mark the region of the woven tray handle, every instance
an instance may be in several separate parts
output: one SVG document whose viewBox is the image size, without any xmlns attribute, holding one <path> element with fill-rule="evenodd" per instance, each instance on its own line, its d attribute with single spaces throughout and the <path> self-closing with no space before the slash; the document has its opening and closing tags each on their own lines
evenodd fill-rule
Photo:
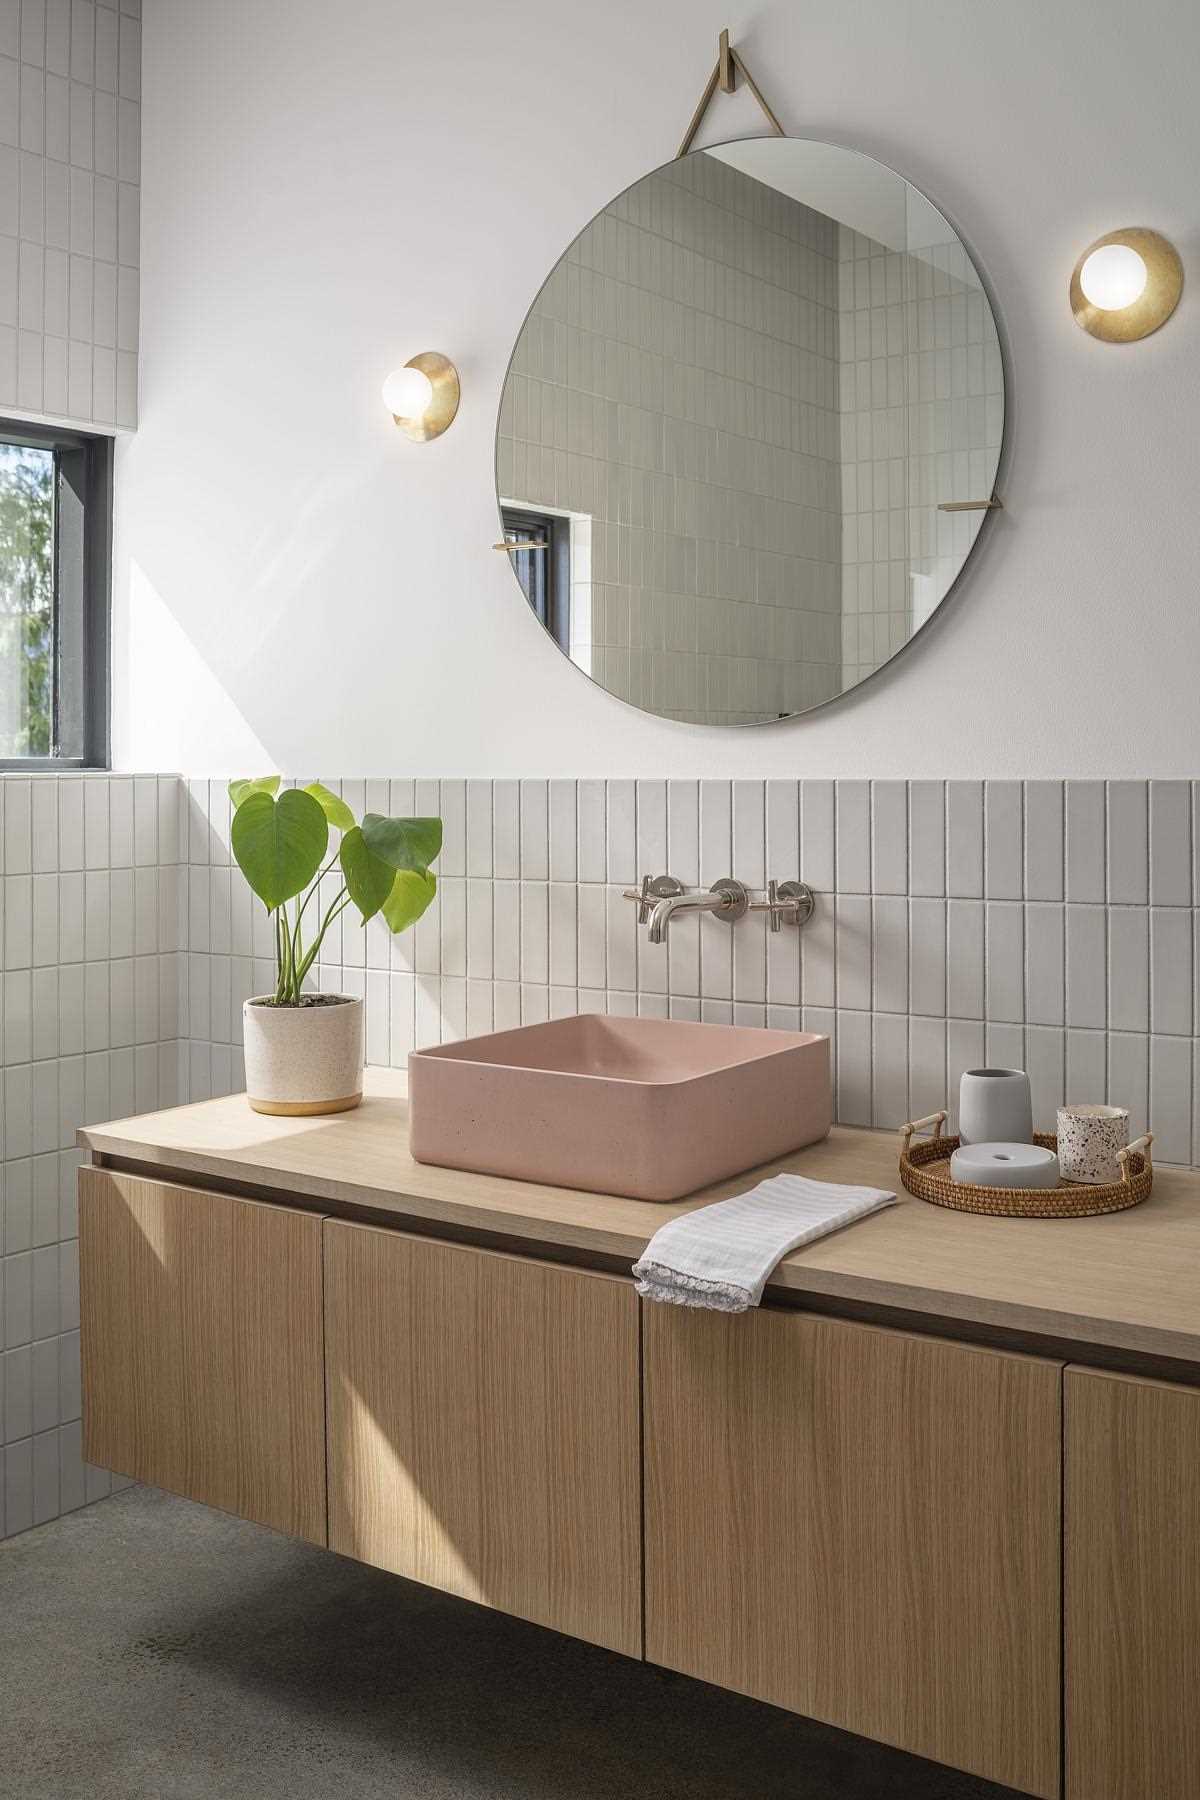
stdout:
<svg viewBox="0 0 1200 1800">
<path fill-rule="evenodd" d="M 901 1155 L 906 1157 L 913 1136 L 918 1132 L 933 1127 L 932 1135 L 935 1140 L 940 1138 L 948 1116 L 946 1111 L 942 1110 L 918 1120 L 905 1123 L 900 1129 Z"/>
<path fill-rule="evenodd" d="M 1153 1142 L 1153 1133 L 1146 1133 L 1117 1153 L 1117 1160 L 1120 1165 L 1123 1181 L 1131 1187 L 1133 1179 L 1130 1167 L 1130 1158 L 1137 1153 L 1141 1153 L 1144 1157 L 1146 1168 L 1152 1169 L 1151 1147 Z"/>
</svg>

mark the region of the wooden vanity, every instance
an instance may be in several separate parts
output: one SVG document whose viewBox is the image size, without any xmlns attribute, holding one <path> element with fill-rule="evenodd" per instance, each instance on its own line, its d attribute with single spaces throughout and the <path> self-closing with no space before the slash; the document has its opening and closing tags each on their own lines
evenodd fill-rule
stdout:
<svg viewBox="0 0 1200 1800">
<path fill-rule="evenodd" d="M 745 1175 L 677 1205 L 657 1205 L 424 1167 L 409 1159 L 402 1077 L 374 1071 L 361 1110 L 329 1120 L 263 1118 L 237 1096 L 84 1130 L 80 1194 L 85 1451 L 91 1461 L 484 1604 L 852 1730 L 1050 1800 L 1196 1800 L 1200 1779 L 1200 1176 L 1160 1169 L 1149 1204 L 1105 1219 L 1033 1222 L 960 1217 L 909 1199 L 786 1260 L 759 1311 L 731 1318 L 638 1302 L 628 1267 L 664 1219 L 750 1185 Z M 778 1164 L 830 1179 L 896 1185 L 896 1143 L 891 1134 L 841 1130 Z"/>
</svg>

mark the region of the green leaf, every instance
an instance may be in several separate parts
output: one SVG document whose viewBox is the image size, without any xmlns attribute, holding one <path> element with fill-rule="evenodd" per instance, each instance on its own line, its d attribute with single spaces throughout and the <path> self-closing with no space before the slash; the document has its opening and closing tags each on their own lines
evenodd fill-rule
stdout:
<svg viewBox="0 0 1200 1800">
<path fill-rule="evenodd" d="M 373 853 L 396 870 L 423 873 L 439 854 L 442 844 L 442 821 L 437 818 L 389 818 L 369 812 L 362 822 L 363 836 Z"/>
<path fill-rule="evenodd" d="M 308 785 L 303 791 L 313 796 L 322 808 L 329 823 L 341 832 L 347 832 L 357 825 L 352 811 L 346 803 L 321 782 L 315 782 Z"/>
<path fill-rule="evenodd" d="M 391 889 L 382 907 L 383 916 L 392 933 L 399 933 L 415 922 L 428 908 L 435 896 L 437 887 L 436 879 L 432 872 L 426 871 L 400 871 L 395 874 Z"/>
<path fill-rule="evenodd" d="M 365 921 L 374 916 L 385 903 L 398 876 L 391 866 L 381 860 L 368 848 L 360 828 L 356 825 L 343 836 L 340 851 L 340 863 L 350 897 Z"/>
<path fill-rule="evenodd" d="M 231 836 L 234 857 L 255 893 L 271 911 L 306 888 L 322 866 L 328 842 L 328 824 L 324 813 L 315 798 L 300 790 L 286 790 L 277 801 L 264 791 L 251 792 L 243 799 L 233 817 Z"/>
<path fill-rule="evenodd" d="M 231 780 L 228 785 L 228 791 L 233 805 L 236 810 L 253 793 L 264 793 L 270 796 L 274 796 L 280 785 L 281 778 L 278 774 L 254 779 Z"/>
</svg>

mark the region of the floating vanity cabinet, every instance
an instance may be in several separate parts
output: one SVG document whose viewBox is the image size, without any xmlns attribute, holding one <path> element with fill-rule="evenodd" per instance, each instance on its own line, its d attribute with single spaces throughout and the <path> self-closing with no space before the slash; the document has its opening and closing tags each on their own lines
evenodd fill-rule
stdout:
<svg viewBox="0 0 1200 1800">
<path fill-rule="evenodd" d="M 1068 1800 L 1195 1800 L 1200 1793 L 1200 1391 L 1119 1374 L 1069 1367 L 1065 1374 L 1066 1444 L 1066 1700 Z"/>
<path fill-rule="evenodd" d="M 80 1171 L 81 1324 L 86 1458 L 92 1462 L 321 1545 L 326 1542 L 321 1303 L 320 1219 L 294 1210 L 87 1167 Z"/>
<path fill-rule="evenodd" d="M 733 1317 L 648 1305 L 644 1321 L 646 1525 L 646 1656 L 652 1661 L 1043 1797 L 1059 1793 L 1061 1365 L 1053 1362 L 793 1312 L 767 1310 Z"/>
<path fill-rule="evenodd" d="M 641 1654 L 638 1302 L 630 1280 L 329 1219 L 324 1224 L 330 1547 L 346 1555 L 630 1655 Z"/>
</svg>

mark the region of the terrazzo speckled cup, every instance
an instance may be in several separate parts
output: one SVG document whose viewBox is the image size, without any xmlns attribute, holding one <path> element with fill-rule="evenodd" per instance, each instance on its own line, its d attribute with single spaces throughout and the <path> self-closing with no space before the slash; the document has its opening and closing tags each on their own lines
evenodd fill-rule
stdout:
<svg viewBox="0 0 1200 1800">
<path fill-rule="evenodd" d="M 1128 1109 L 1102 1104 L 1079 1104 L 1059 1108 L 1057 1114 L 1058 1151 L 1061 1173 L 1065 1180 L 1083 1183 L 1115 1183 L 1121 1179 L 1122 1169 L 1116 1155 L 1130 1143 Z"/>
<path fill-rule="evenodd" d="M 301 1006 L 275 1006 L 268 995 L 245 1000 L 243 1007 L 244 1044 L 247 1096 L 251 1109 L 267 1115 L 314 1116 L 350 1110 L 361 1102 L 363 1080 L 363 1001 L 355 996 L 320 996 L 320 1003 Z"/>
</svg>

